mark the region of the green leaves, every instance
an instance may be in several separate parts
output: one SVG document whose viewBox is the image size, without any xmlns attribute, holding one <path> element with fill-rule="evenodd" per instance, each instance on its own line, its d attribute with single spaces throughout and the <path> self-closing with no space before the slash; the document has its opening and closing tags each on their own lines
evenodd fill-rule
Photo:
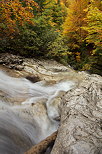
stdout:
<svg viewBox="0 0 102 154">
<path fill-rule="evenodd" d="M 94 50 L 93 51 L 92 55 L 93 53 L 94 55 L 98 48 L 102 49 L 102 11 L 98 9 L 98 8 L 93 5 L 93 3 L 89 5 L 87 16 L 87 26 L 86 26 L 82 28 L 88 32 L 87 38 L 86 36 L 86 40 L 88 43 L 92 43 L 94 44 L 96 49 Z"/>
</svg>

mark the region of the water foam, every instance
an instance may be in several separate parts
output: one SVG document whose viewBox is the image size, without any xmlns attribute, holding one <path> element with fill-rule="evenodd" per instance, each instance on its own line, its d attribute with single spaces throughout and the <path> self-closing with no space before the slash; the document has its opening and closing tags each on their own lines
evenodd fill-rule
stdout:
<svg viewBox="0 0 102 154">
<path fill-rule="evenodd" d="M 19 154 L 24 152 L 28 148 L 35 144 L 39 142 L 46 137 L 56 130 L 58 127 L 58 122 L 56 121 L 52 121 L 48 115 L 46 109 L 46 107 L 50 110 L 53 109 L 49 107 L 51 103 L 54 98 L 57 97 L 60 91 L 65 91 L 65 92 L 71 89 L 74 85 L 75 84 L 71 81 L 61 81 L 58 83 L 51 85 L 45 85 L 45 81 L 35 82 L 37 83 L 32 83 L 26 79 L 24 78 L 16 78 L 8 76 L 7 74 L 2 71 L 0 71 L 0 91 L 4 93 L 6 98 L 7 97 L 17 99 L 24 98 L 25 100 L 20 104 L 22 105 L 13 105 L 15 104 L 10 105 L 8 102 L 0 101 L 0 153 L 4 153 L 11 154 L 15 153 Z M 39 109 L 40 114 L 36 115 L 35 113 L 34 115 L 34 110 L 31 104 L 43 99 L 47 100 L 45 101 L 45 105 L 47 106 L 42 108 L 44 109 L 43 113 L 41 109 Z M 55 115 L 55 110 L 52 110 L 53 112 L 51 114 Z"/>
</svg>

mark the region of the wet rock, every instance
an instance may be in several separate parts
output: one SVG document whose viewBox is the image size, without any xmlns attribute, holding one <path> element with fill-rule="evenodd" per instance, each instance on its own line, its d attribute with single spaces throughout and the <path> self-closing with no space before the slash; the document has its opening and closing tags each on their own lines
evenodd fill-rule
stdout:
<svg viewBox="0 0 102 154">
<path fill-rule="evenodd" d="M 35 76 L 26 76 L 26 80 L 27 79 L 33 83 L 40 81 L 39 77 Z"/>
<path fill-rule="evenodd" d="M 21 66 L 23 62 L 23 57 L 19 56 L 6 53 L 4 54 L 0 54 L 0 64 L 5 65 L 9 68 L 12 69 L 22 70 L 24 68 Z"/>
<path fill-rule="evenodd" d="M 0 57 L 1 68 L 6 68 L 5 71 L 11 75 L 9 76 L 20 77 L 26 77 L 29 81 L 35 82 L 39 79 L 41 80 L 45 80 L 45 85 L 52 85 L 62 80 L 69 80 L 77 82 L 77 87 L 71 90 L 62 97 L 56 97 L 49 105 L 49 112 L 47 106 L 45 107 L 44 103 L 36 103 L 36 106 L 33 102 L 30 107 L 25 106 L 24 108 L 21 108 L 21 112 L 17 113 L 18 116 L 23 118 L 28 121 L 35 124 L 36 131 L 35 135 L 34 140 L 38 137 L 39 141 L 44 138 L 48 136 L 53 130 L 55 131 L 58 125 L 55 127 L 54 121 L 58 120 L 60 113 L 59 109 L 59 105 L 62 112 L 61 115 L 61 125 L 58 132 L 58 136 L 56 142 L 52 151 L 52 154 L 97 154 L 102 153 L 102 96 L 102 79 L 100 76 L 94 75 L 91 76 L 83 72 L 77 73 L 70 68 L 57 63 L 57 62 L 49 60 L 48 61 L 42 60 L 41 61 L 33 59 L 29 59 L 7 54 Z M 5 94 L 1 94 L 1 100 L 7 101 L 4 98 Z M 56 110 L 53 117 L 51 111 Z M 23 101 L 21 100 L 17 100 L 17 104 Z M 13 100 L 9 99 L 9 102 L 16 102 Z M 17 112 L 17 108 L 12 110 Z M 42 125 L 45 123 L 47 125 Z M 22 140 L 18 138 L 19 141 Z"/>
<path fill-rule="evenodd" d="M 39 80 L 45 80 L 47 82 L 51 82 L 49 81 L 55 82 L 59 81 L 65 78 L 66 80 L 69 76 L 70 79 L 69 80 L 73 78 L 75 71 L 70 68 L 71 67 L 64 66 L 61 64 L 53 60 L 39 60 L 32 58 L 26 58 L 19 56 L 6 53 L 2 54 L 0 54 L 0 69 L 3 66 L 7 67 L 5 68 L 10 68 L 11 70 L 15 70 L 18 75 L 18 76 L 22 77 L 31 76 L 31 78 L 34 76 L 37 77 L 36 79 L 39 78 Z M 30 81 L 34 81 L 34 79 L 31 79 L 30 80 Z"/>
<path fill-rule="evenodd" d="M 24 68 L 24 66 L 20 65 L 18 65 L 14 68 L 17 70 L 22 71 Z"/>
<path fill-rule="evenodd" d="M 35 82 L 42 80 L 46 81 L 45 82 L 45 86 L 48 85 L 53 85 L 61 81 L 62 80 L 74 80 L 76 82 L 80 82 L 78 81 L 82 80 L 83 76 L 77 73 L 73 70 L 68 67 L 62 65 L 55 61 L 49 60 L 37 60 L 33 58 L 33 59 L 28 58 L 24 58 L 20 56 L 9 54 L 5 53 L 7 54 L 0 54 L 0 59 L 3 63 L 4 64 L 0 65 L 0 69 L 6 72 L 7 72 L 8 75 L 15 77 L 23 77 L 29 80 L 34 83 Z M 19 100 L 15 99 L 18 101 L 13 100 L 9 100 L 12 102 L 14 101 L 14 104 L 16 104 L 22 101 L 20 98 Z"/>
</svg>

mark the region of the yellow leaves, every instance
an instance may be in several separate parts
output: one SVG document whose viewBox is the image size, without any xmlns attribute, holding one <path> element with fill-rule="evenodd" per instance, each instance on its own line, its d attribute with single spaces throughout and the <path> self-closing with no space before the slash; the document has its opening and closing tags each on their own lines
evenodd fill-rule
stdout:
<svg viewBox="0 0 102 154">
<path fill-rule="evenodd" d="M 66 52 L 61 53 L 61 56 L 73 55 L 71 54 L 73 53 L 68 51 Z"/>
<path fill-rule="evenodd" d="M 72 32 L 75 32 L 76 30 L 76 33 L 85 22 L 83 19 L 85 18 L 86 14 L 84 10 L 86 9 L 87 3 L 87 2 L 85 3 L 84 1 L 86 0 L 78 0 L 80 1 L 76 1 L 72 3 L 71 4 L 68 10 L 68 16 L 66 18 L 65 22 L 63 26 L 64 31 L 62 32 L 65 34 Z"/>
<path fill-rule="evenodd" d="M 69 41 L 68 40 L 68 45 L 72 50 L 74 49 L 78 49 L 83 42 L 87 34 L 87 32 L 83 29 L 81 28 L 87 24 L 86 17 L 87 12 L 87 8 L 89 0 L 74 0 L 71 2 L 70 3 L 68 10 L 68 14 L 63 25 L 63 33 L 66 37 L 67 35 L 67 37 Z M 80 59 L 77 55 L 77 59 L 79 58 L 79 61 Z"/>
<path fill-rule="evenodd" d="M 88 35 L 87 34 L 86 40 L 88 43 L 92 43 L 95 44 L 96 47 L 101 47 L 102 49 L 102 11 L 100 10 L 92 3 L 88 8 L 89 12 L 88 10 L 87 17 L 87 25 L 82 28 L 87 31 Z M 95 54 L 95 52 L 92 53 Z"/>
<path fill-rule="evenodd" d="M 91 66 L 91 64 L 85 64 L 82 69 L 82 71 L 89 70 L 90 70 Z"/>
<path fill-rule="evenodd" d="M 77 52 L 75 53 L 76 57 L 76 61 L 78 62 L 82 61 L 81 60 L 80 52 Z"/>
</svg>

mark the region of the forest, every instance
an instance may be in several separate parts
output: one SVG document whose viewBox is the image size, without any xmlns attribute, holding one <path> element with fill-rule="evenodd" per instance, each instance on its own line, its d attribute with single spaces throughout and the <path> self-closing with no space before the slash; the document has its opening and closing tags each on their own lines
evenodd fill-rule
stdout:
<svg viewBox="0 0 102 154">
<path fill-rule="evenodd" d="M 102 75 L 102 16 L 102 0 L 5 0 L 1 0 L 0 3 L 0 53 L 5 53 L 3 52 L 11 53 L 27 57 L 31 57 L 50 59 L 54 59 L 65 65 L 70 65 L 76 70 L 84 71 L 88 71 L 91 73 L 96 73 Z"/>
</svg>

